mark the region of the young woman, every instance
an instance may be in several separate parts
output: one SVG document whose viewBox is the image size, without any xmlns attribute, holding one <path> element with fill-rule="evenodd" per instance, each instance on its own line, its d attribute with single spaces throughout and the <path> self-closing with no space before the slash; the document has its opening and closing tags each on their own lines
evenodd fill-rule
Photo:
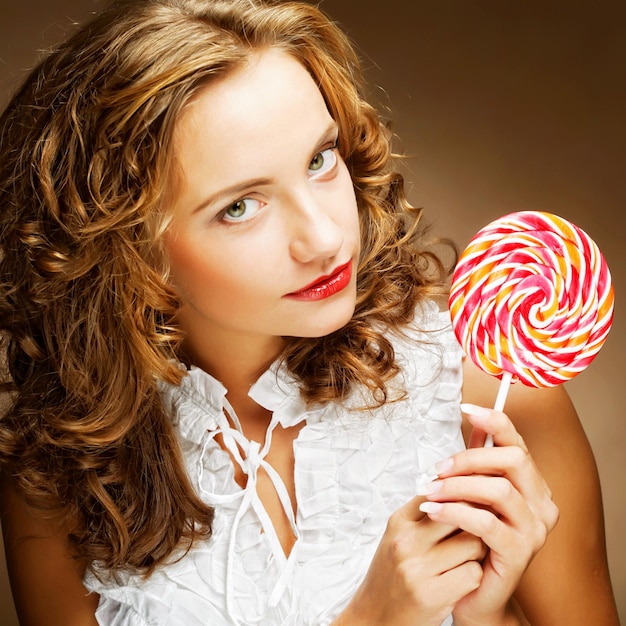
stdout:
<svg viewBox="0 0 626 626">
<path fill-rule="evenodd" d="M 393 171 L 388 133 L 362 95 L 359 65 L 350 44 L 334 24 L 311 5 L 240 0 L 146 0 L 114 4 L 40 64 L 8 106 L 1 120 L 0 195 L 0 325 L 5 339 L 7 409 L 0 422 L 3 532 L 16 607 L 23 625 L 201 625 L 393 625 L 617 624 L 603 541 L 601 505 L 595 463 L 575 413 L 563 390 L 513 389 L 505 414 L 489 410 L 497 383 L 464 362 L 443 309 L 446 269 L 425 243 L 419 212 L 407 205 L 401 177 Z M 494 437 L 494 448 L 480 447 L 486 431 Z"/>
</svg>

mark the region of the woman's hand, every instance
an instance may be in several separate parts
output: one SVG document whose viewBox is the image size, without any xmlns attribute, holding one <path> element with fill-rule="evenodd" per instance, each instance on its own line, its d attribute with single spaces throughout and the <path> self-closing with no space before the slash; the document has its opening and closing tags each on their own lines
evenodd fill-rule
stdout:
<svg viewBox="0 0 626 626">
<path fill-rule="evenodd" d="M 552 500 L 550 490 L 536 468 L 523 440 L 507 416 L 503 413 L 465 404 L 464 411 L 474 427 L 467 450 L 441 462 L 436 468 L 438 479 L 429 485 L 428 502 L 421 506 L 433 521 L 460 529 L 482 540 L 489 550 L 483 565 L 483 574 L 479 586 L 458 600 L 454 609 L 454 618 L 456 626 L 506 624 L 510 618 L 510 600 L 522 576 L 533 557 L 542 547 L 558 519 L 558 511 Z M 493 435 L 495 448 L 480 447 L 486 433 Z"/>
<path fill-rule="evenodd" d="M 457 602 L 479 587 L 483 574 L 480 564 L 486 552 L 483 542 L 475 536 L 443 524 L 433 522 L 419 508 L 426 500 L 418 496 L 396 511 L 391 517 L 365 579 L 347 608 L 333 624 L 358 626 L 373 625 L 398 626 L 439 626 L 452 611 Z"/>
</svg>

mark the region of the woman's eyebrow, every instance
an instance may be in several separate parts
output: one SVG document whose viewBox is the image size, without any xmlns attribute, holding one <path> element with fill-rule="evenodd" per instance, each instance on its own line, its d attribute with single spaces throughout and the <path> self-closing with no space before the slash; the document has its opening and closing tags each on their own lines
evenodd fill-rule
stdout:
<svg viewBox="0 0 626 626">
<path fill-rule="evenodd" d="M 326 129 L 321 135 L 321 139 L 319 143 L 321 145 L 331 138 L 335 139 L 338 134 L 339 128 L 337 123 L 333 120 L 331 120 Z"/>
</svg>

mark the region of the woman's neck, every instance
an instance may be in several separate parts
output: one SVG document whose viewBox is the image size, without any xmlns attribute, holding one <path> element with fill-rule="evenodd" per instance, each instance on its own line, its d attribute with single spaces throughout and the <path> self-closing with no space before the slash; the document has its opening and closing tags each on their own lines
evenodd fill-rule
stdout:
<svg viewBox="0 0 626 626">
<path fill-rule="evenodd" d="M 238 342 L 226 342 L 212 341 L 210 346 L 205 343 L 199 346 L 187 341 L 184 347 L 184 353 L 190 363 L 199 367 L 221 382 L 227 390 L 227 398 L 241 420 L 246 421 L 250 419 L 256 420 L 262 416 L 265 420 L 268 414 L 247 395 L 251 387 L 276 359 L 280 354 L 284 345 L 284 339 L 273 337 L 263 341 L 256 341 L 238 337 Z"/>
</svg>

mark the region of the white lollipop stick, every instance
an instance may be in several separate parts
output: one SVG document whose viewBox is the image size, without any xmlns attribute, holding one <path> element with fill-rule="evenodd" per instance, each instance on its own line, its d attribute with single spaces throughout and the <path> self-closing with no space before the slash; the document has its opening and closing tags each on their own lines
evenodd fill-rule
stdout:
<svg viewBox="0 0 626 626">
<path fill-rule="evenodd" d="M 504 371 L 502 376 L 494 406 L 494 410 L 499 411 L 503 410 L 512 380 L 512 375 L 509 371 Z M 489 434 L 487 434 L 484 445 L 484 447 L 493 447 L 493 437 Z"/>
</svg>

